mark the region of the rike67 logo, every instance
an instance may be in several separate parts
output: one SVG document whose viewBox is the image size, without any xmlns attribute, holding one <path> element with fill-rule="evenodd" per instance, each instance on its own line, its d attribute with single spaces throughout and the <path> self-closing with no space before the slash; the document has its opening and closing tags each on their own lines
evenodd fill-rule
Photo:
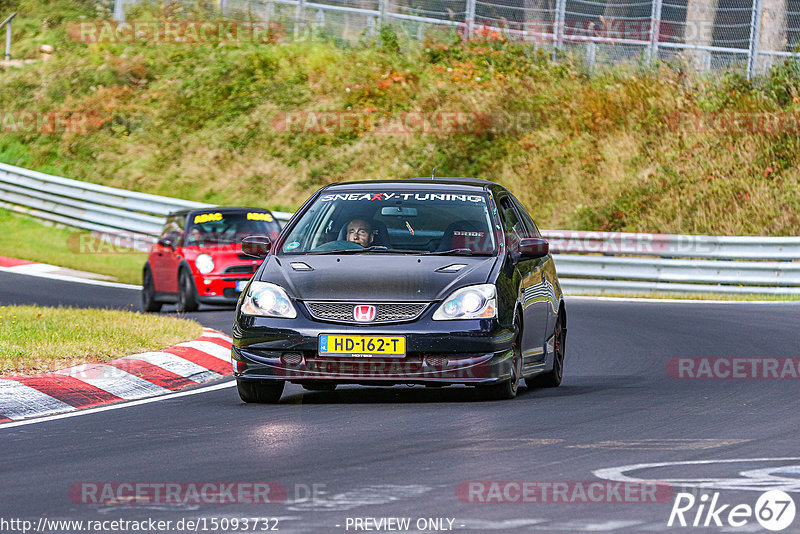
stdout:
<svg viewBox="0 0 800 534">
<path fill-rule="evenodd" d="M 796 513 L 796 506 L 791 496 L 786 492 L 779 490 L 771 490 L 762 494 L 756 501 L 754 506 L 742 503 L 738 504 L 724 503 L 720 502 L 720 493 L 716 491 L 713 495 L 703 494 L 698 498 L 690 493 L 678 493 L 670 514 L 667 526 L 696 527 L 731 527 L 738 528 L 748 526 L 754 519 L 762 528 L 772 531 L 781 531 L 790 526 L 794 520 Z"/>
</svg>

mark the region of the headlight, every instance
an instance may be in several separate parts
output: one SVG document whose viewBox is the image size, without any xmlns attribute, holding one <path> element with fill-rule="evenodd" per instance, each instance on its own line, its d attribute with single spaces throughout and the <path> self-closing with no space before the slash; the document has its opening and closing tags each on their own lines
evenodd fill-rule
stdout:
<svg viewBox="0 0 800 534">
<path fill-rule="evenodd" d="M 214 269 L 214 262 L 211 256 L 207 254 L 199 254 L 195 260 L 195 264 L 200 273 L 205 274 L 212 272 Z"/>
<path fill-rule="evenodd" d="M 287 318 L 295 318 L 297 313 L 284 289 L 277 285 L 269 283 L 256 281 L 252 281 L 249 286 L 247 292 L 242 301 L 241 310 L 243 314 Z"/>
<path fill-rule="evenodd" d="M 473 319 L 480 318 L 493 318 L 497 316 L 497 307 L 496 290 L 494 284 L 482 284 L 462 288 L 452 293 L 440 306 L 433 315 L 433 320 Z"/>
</svg>

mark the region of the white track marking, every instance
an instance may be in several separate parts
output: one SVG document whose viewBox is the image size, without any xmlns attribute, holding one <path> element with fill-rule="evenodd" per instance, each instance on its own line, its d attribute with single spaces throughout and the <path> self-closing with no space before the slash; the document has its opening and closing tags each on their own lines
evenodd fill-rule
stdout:
<svg viewBox="0 0 800 534">
<path fill-rule="evenodd" d="M 734 459 L 681 461 L 635 464 L 594 470 L 593 474 L 600 479 L 631 483 L 662 483 L 676 486 L 706 489 L 724 489 L 750 491 L 764 491 L 775 488 L 793 492 L 800 491 L 796 478 L 789 479 L 771 476 L 765 476 L 761 478 L 747 478 L 746 473 L 761 473 L 764 469 L 739 473 L 740 478 L 729 477 L 709 478 L 662 478 L 658 479 L 651 477 L 644 479 L 627 475 L 628 472 L 654 468 L 744 463 L 799 461 L 800 457 L 780 457 L 778 458 L 756 458 Z"/>
<path fill-rule="evenodd" d="M 142 360 L 180 376 L 194 381 L 200 383 L 209 381 L 221 377 L 218 373 L 207 369 L 195 363 L 170 353 L 162 352 L 149 352 L 123 357 L 122 360 Z"/>
<path fill-rule="evenodd" d="M 12 419 L 26 417 L 37 414 L 49 414 L 74 411 L 75 408 L 57 399 L 19 382 L 4 379 L 0 381 L 0 405 L 3 415 Z"/>
<path fill-rule="evenodd" d="M 606 532 L 617 531 L 621 529 L 628 529 L 627 532 L 633 527 L 643 524 L 643 521 L 633 520 L 575 520 L 562 523 L 557 523 L 547 524 L 546 527 L 549 530 L 562 530 L 570 532 Z"/>
<path fill-rule="evenodd" d="M 38 272 L 34 270 L 23 271 L 18 268 L 23 266 L 15 267 L 0 267 L 0 271 L 23 275 L 77 283 L 99 286 L 127 289 L 141 291 L 141 286 L 137 285 L 126 284 L 81 278 L 63 275 L 54 274 L 47 272 Z"/>
<path fill-rule="evenodd" d="M 227 363 L 230 362 L 231 356 L 231 349 L 223 347 L 215 343 L 206 341 L 190 341 L 174 345 L 177 347 L 187 347 L 195 349 L 215 357 Z"/>
<path fill-rule="evenodd" d="M 41 423 L 56 420 L 74 417 L 89 415 L 100 412 L 115 410 L 156 402 L 174 399 L 178 397 L 187 396 L 209 392 L 227 388 L 235 387 L 236 381 L 232 380 L 227 382 L 203 387 L 186 391 L 171 393 L 164 395 L 122 403 L 113 404 L 66 413 L 19 421 L 16 421 L 0 424 L 0 430 L 7 428 Z"/>
<path fill-rule="evenodd" d="M 55 374 L 70 376 L 126 400 L 138 399 L 146 396 L 166 394 L 171 391 L 118 368 L 103 364 L 85 364 L 58 371 Z"/>
</svg>

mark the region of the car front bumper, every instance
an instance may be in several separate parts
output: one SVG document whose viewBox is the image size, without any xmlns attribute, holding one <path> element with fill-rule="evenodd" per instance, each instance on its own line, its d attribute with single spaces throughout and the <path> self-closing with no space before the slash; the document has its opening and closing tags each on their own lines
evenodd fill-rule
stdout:
<svg viewBox="0 0 800 534">
<path fill-rule="evenodd" d="M 239 315 L 233 329 L 232 361 L 235 377 L 240 380 L 281 380 L 301 383 L 324 381 L 328 382 L 381 385 L 404 384 L 490 384 L 505 381 L 511 377 L 513 332 L 499 324 L 496 319 L 439 321 L 431 321 L 432 310 L 428 309 L 421 318 L 409 323 L 374 325 L 368 326 L 330 323 L 313 320 L 300 310 L 296 319 L 280 319 Z M 319 334 L 405 336 L 407 350 L 405 358 L 321 356 L 318 349 Z"/>
<path fill-rule="evenodd" d="M 240 293 L 236 288 L 238 282 L 245 284 L 249 279 L 251 275 L 245 274 L 223 274 L 225 275 L 213 274 L 204 275 L 197 273 L 193 273 L 197 294 L 197 300 L 202 303 L 216 305 L 235 305 L 239 299 Z"/>
</svg>

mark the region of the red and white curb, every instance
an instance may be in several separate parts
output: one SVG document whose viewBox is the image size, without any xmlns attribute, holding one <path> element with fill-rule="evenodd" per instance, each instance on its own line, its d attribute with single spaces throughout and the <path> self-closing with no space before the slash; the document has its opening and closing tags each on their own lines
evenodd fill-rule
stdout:
<svg viewBox="0 0 800 534">
<path fill-rule="evenodd" d="M 185 387 L 200 384 L 226 376 L 232 375 L 231 358 L 231 338 L 213 329 L 204 328 L 202 336 L 192 341 L 178 344 L 160 351 L 137 354 L 101 363 L 89 363 L 49 373 L 30 376 L 15 376 L 0 378 L 0 423 L 69 412 L 101 405 L 167 394 Z"/>
</svg>

